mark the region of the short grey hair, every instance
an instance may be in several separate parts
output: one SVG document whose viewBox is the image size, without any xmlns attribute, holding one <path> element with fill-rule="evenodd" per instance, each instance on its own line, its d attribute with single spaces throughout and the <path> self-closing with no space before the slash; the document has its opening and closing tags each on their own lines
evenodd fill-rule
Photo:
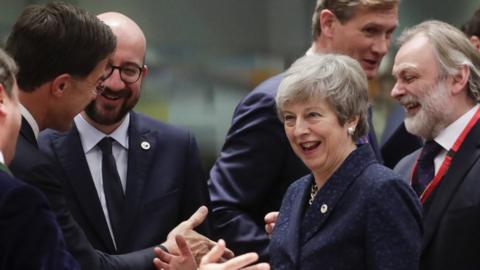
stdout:
<svg viewBox="0 0 480 270">
<path fill-rule="evenodd" d="M 468 95 L 478 103 L 480 100 L 480 54 L 464 34 L 458 29 L 444 22 L 434 20 L 430 20 L 421 23 L 411 28 L 404 30 L 397 40 L 397 45 L 400 47 L 407 42 L 417 36 L 421 35 L 427 38 L 432 46 L 439 70 L 439 79 L 449 76 L 457 74 L 461 67 L 467 65 L 470 70 L 470 75 L 468 79 Z"/>
<path fill-rule="evenodd" d="M 18 70 L 17 66 L 14 60 L 2 49 L 0 49 L 0 84 L 2 84 L 6 91 L 9 96 L 11 96 L 15 82 L 15 77 Z"/>
<path fill-rule="evenodd" d="M 360 64 L 355 60 L 348 56 L 335 54 L 315 54 L 313 55 L 304 56 L 296 61 L 285 73 L 276 96 L 276 104 L 279 117 L 283 122 L 283 115 L 284 107 L 289 104 L 310 102 L 325 98 L 337 116 L 339 122 L 342 126 L 348 121 L 358 116 L 359 120 L 352 138 L 355 141 L 366 134 L 368 131 L 367 113 L 368 109 L 368 83 L 366 75 Z"/>
</svg>

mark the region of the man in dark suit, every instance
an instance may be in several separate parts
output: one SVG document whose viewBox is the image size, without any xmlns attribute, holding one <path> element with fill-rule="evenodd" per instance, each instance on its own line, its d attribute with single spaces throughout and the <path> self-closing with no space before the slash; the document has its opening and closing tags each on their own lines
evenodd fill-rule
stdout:
<svg viewBox="0 0 480 270">
<path fill-rule="evenodd" d="M 407 132 L 404 123 L 404 109 L 399 105 L 393 108 L 393 109 L 387 117 L 385 127 L 383 131 L 380 150 L 384 163 L 384 165 L 390 168 L 394 168 L 397 163 L 404 157 L 423 146 L 423 142 L 421 138 Z"/>
<path fill-rule="evenodd" d="M 74 118 L 74 127 L 66 133 L 53 132 L 42 134 L 39 140 L 40 147 L 52 157 L 64 183 L 64 188 L 71 211 L 94 247 L 107 253 L 125 253 L 153 246 L 165 240 L 169 232 L 179 223 L 193 214 L 198 207 L 209 204 L 209 199 L 205 175 L 201 165 L 195 140 L 190 132 L 158 121 L 132 110 L 139 99 L 143 80 L 147 74 L 148 70 L 145 64 L 146 42 L 143 32 L 134 21 L 120 13 L 110 12 L 97 16 L 111 28 L 117 39 L 117 48 L 108 61 L 108 68 L 112 73 L 104 83 L 105 90 L 79 115 Z M 107 189 L 109 179 L 102 172 L 104 164 L 100 145 L 105 137 L 114 139 L 113 152 L 121 187 L 120 216 L 115 216 L 114 202 L 109 200 L 110 193 Z M 209 222 L 204 222 L 198 229 L 203 235 L 210 235 Z"/>
<path fill-rule="evenodd" d="M 19 139 L 16 146 L 16 155 L 11 165 L 12 172 L 17 177 L 37 187 L 44 192 L 57 216 L 57 220 L 61 227 L 68 249 L 81 265 L 82 269 L 153 269 L 154 250 L 150 248 L 117 256 L 111 255 L 94 249 L 81 229 L 72 216 L 64 193 L 63 184 L 49 158 L 38 149 L 37 138 L 39 131 L 49 128 L 66 131 L 70 128 L 73 117 L 82 111 L 103 89 L 103 83 L 109 74 L 105 74 L 108 58 L 116 47 L 116 39 L 110 28 L 93 15 L 70 5 L 59 3 L 51 3 L 44 5 L 28 6 L 17 20 L 7 41 L 6 50 L 13 56 L 20 68 L 17 78 L 19 89 L 19 99 L 21 104 L 22 122 Z M 176 247 L 174 234 L 189 234 L 193 236 L 193 240 L 208 244 L 214 245 L 191 230 L 206 214 L 204 209 L 198 214 L 202 217 L 194 222 L 190 220 L 173 230 L 163 245 L 174 252 Z"/>
<path fill-rule="evenodd" d="M 267 257 L 267 247 L 269 240 L 264 229 L 264 215 L 271 211 L 278 211 L 283 196 L 292 182 L 308 173 L 307 169 L 293 152 L 288 142 L 282 125 L 277 116 L 274 99 L 282 76 L 281 74 L 269 79 L 262 83 L 243 99 L 236 108 L 233 117 L 232 124 L 219 157 L 210 172 L 209 189 L 212 202 L 212 215 L 217 235 L 223 237 L 236 254 L 252 251 L 258 252 L 264 261 Z M 391 35 L 397 26 L 397 0 L 377 1 L 373 4 L 364 5 L 359 0 L 343 1 L 327 1 L 319 0 L 313 16 L 313 43 L 307 53 L 340 53 L 348 55 L 359 61 L 369 78 L 373 78 L 376 74 L 381 61 L 389 48 Z M 375 151 L 377 159 L 381 160 L 373 127 L 370 120 L 370 133 L 358 143 L 368 142 Z"/>
<path fill-rule="evenodd" d="M 5 164 L 9 164 L 13 157 L 21 121 L 18 98 L 18 88 L 15 80 L 16 66 L 13 60 L 0 49 L 0 251 L 0 269 L 24 269 L 28 270 L 39 269 L 79 269 L 78 264 L 66 249 L 64 239 L 53 212 L 51 211 L 45 198 L 38 190 L 14 178 Z"/>
<path fill-rule="evenodd" d="M 438 21 L 427 21 L 404 31 L 399 38 L 400 47 L 394 61 L 393 74 L 397 80 L 391 94 L 405 109 L 405 125 L 408 132 L 421 137 L 426 141 L 424 147 L 401 160 L 395 170 L 409 180 L 422 201 L 424 210 L 424 233 L 422 241 L 422 252 L 420 260 L 420 269 L 428 270 L 457 269 L 480 269 L 480 258 L 477 253 L 480 248 L 480 235 L 478 231 L 480 223 L 480 136 L 479 108 L 480 86 L 480 56 L 464 34 L 454 27 Z"/>
<path fill-rule="evenodd" d="M 480 51 L 480 8 L 475 11 L 475 12 L 469 20 L 462 25 L 460 29 L 466 34 L 472 44 Z"/>
</svg>

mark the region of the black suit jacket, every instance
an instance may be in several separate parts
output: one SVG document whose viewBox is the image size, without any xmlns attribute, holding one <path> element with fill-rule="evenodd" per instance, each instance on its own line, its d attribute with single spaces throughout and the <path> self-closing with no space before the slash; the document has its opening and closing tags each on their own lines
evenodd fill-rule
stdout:
<svg viewBox="0 0 480 270">
<path fill-rule="evenodd" d="M 458 151 L 454 156 L 450 167 L 433 193 L 424 204 L 424 225 L 425 231 L 422 243 L 421 270 L 448 270 L 452 269 L 461 270 L 480 269 L 480 258 L 479 254 L 480 246 L 480 146 L 480 122 L 473 127 Z M 420 151 L 420 149 L 400 161 L 395 170 L 410 179 L 413 165 Z"/>
<path fill-rule="evenodd" d="M 36 269 L 67 270 L 79 269 L 79 265 L 66 249 L 65 243 L 61 232 L 56 221 L 55 215 L 51 211 L 45 198 L 38 190 L 12 177 L 7 171 L 2 168 L 4 164 L 0 164 L 0 269 L 10 270 L 13 269 L 32 270 Z"/>
<path fill-rule="evenodd" d="M 80 264 L 82 269 L 88 270 L 105 269 L 114 269 L 118 270 L 123 269 L 155 269 L 152 261 L 155 256 L 152 248 L 122 255 L 111 255 L 95 250 L 88 240 L 84 232 L 74 219 L 68 206 L 67 202 L 59 176 L 55 173 L 56 169 L 49 157 L 41 152 L 38 148 L 33 131 L 26 120 L 22 118 L 22 124 L 16 147 L 16 153 L 10 167 L 14 175 L 18 178 L 40 189 L 48 199 L 55 214 L 64 236 L 67 247 L 70 252 Z"/>
<path fill-rule="evenodd" d="M 232 123 L 219 157 L 210 172 L 209 190 L 212 201 L 212 216 L 214 220 L 217 236 L 224 238 L 230 247 L 235 253 L 240 254 L 251 251 L 259 252 L 262 261 L 267 259 L 267 248 L 269 241 L 264 229 L 264 217 L 267 212 L 279 210 L 282 199 L 289 185 L 302 176 L 307 175 L 309 171 L 298 157 L 293 152 L 285 134 L 284 128 L 276 113 L 275 97 L 283 75 L 279 74 L 262 83 L 244 98 L 237 106 L 234 113 Z M 378 160 L 381 159 L 372 125 L 368 137 Z"/>
<path fill-rule="evenodd" d="M 170 230 L 187 218 L 200 206 L 209 204 L 209 199 L 205 175 L 201 165 L 195 140 L 191 133 L 179 128 L 162 123 L 144 115 L 133 112 L 130 115 L 130 124 L 128 130 L 129 141 L 126 192 L 126 206 L 120 234 L 115 236 L 119 253 L 130 252 L 159 244 L 165 240 Z M 77 128 L 74 126 L 69 132 L 61 133 L 50 130 L 43 132 L 39 140 L 40 148 L 51 156 L 63 182 L 68 204 L 74 217 L 83 229 L 94 247 L 105 252 L 116 253 L 105 218 L 84 153 Z M 210 232 L 208 220 L 196 229 L 203 234 L 209 236 Z M 150 144 L 148 150 L 141 145 L 146 143 Z"/>
</svg>

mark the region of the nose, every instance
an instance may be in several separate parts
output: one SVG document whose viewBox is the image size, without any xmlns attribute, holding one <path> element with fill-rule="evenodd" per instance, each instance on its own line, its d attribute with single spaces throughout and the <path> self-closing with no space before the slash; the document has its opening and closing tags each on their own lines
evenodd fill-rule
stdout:
<svg viewBox="0 0 480 270">
<path fill-rule="evenodd" d="M 295 125 L 294 134 L 296 137 L 300 137 L 309 133 L 310 129 L 308 124 L 305 120 L 300 117 L 298 118 L 297 119 Z"/>
<path fill-rule="evenodd" d="M 372 50 L 376 53 L 382 55 L 382 56 L 386 54 L 389 48 L 390 42 L 390 37 L 389 37 L 385 35 L 382 35 L 376 39 L 372 47 Z"/>
<path fill-rule="evenodd" d="M 110 89 L 113 90 L 117 90 L 125 88 L 126 86 L 122 79 L 121 78 L 119 69 L 115 69 L 113 72 L 104 82 L 105 87 Z"/>
<path fill-rule="evenodd" d="M 391 91 L 391 93 L 390 93 L 393 98 L 397 99 L 404 95 L 405 93 L 405 92 L 402 86 L 397 82 L 396 82 Z"/>
</svg>

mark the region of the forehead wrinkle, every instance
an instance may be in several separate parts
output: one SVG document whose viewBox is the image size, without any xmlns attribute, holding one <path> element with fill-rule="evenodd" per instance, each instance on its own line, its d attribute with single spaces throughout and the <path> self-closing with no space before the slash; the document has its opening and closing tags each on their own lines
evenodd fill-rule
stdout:
<svg viewBox="0 0 480 270">
<path fill-rule="evenodd" d="M 394 66 L 392 70 L 392 74 L 393 76 L 398 75 L 398 73 L 402 72 L 406 70 L 416 70 L 418 69 L 418 65 L 411 63 L 400 63 L 402 64 L 394 65 Z"/>
</svg>

